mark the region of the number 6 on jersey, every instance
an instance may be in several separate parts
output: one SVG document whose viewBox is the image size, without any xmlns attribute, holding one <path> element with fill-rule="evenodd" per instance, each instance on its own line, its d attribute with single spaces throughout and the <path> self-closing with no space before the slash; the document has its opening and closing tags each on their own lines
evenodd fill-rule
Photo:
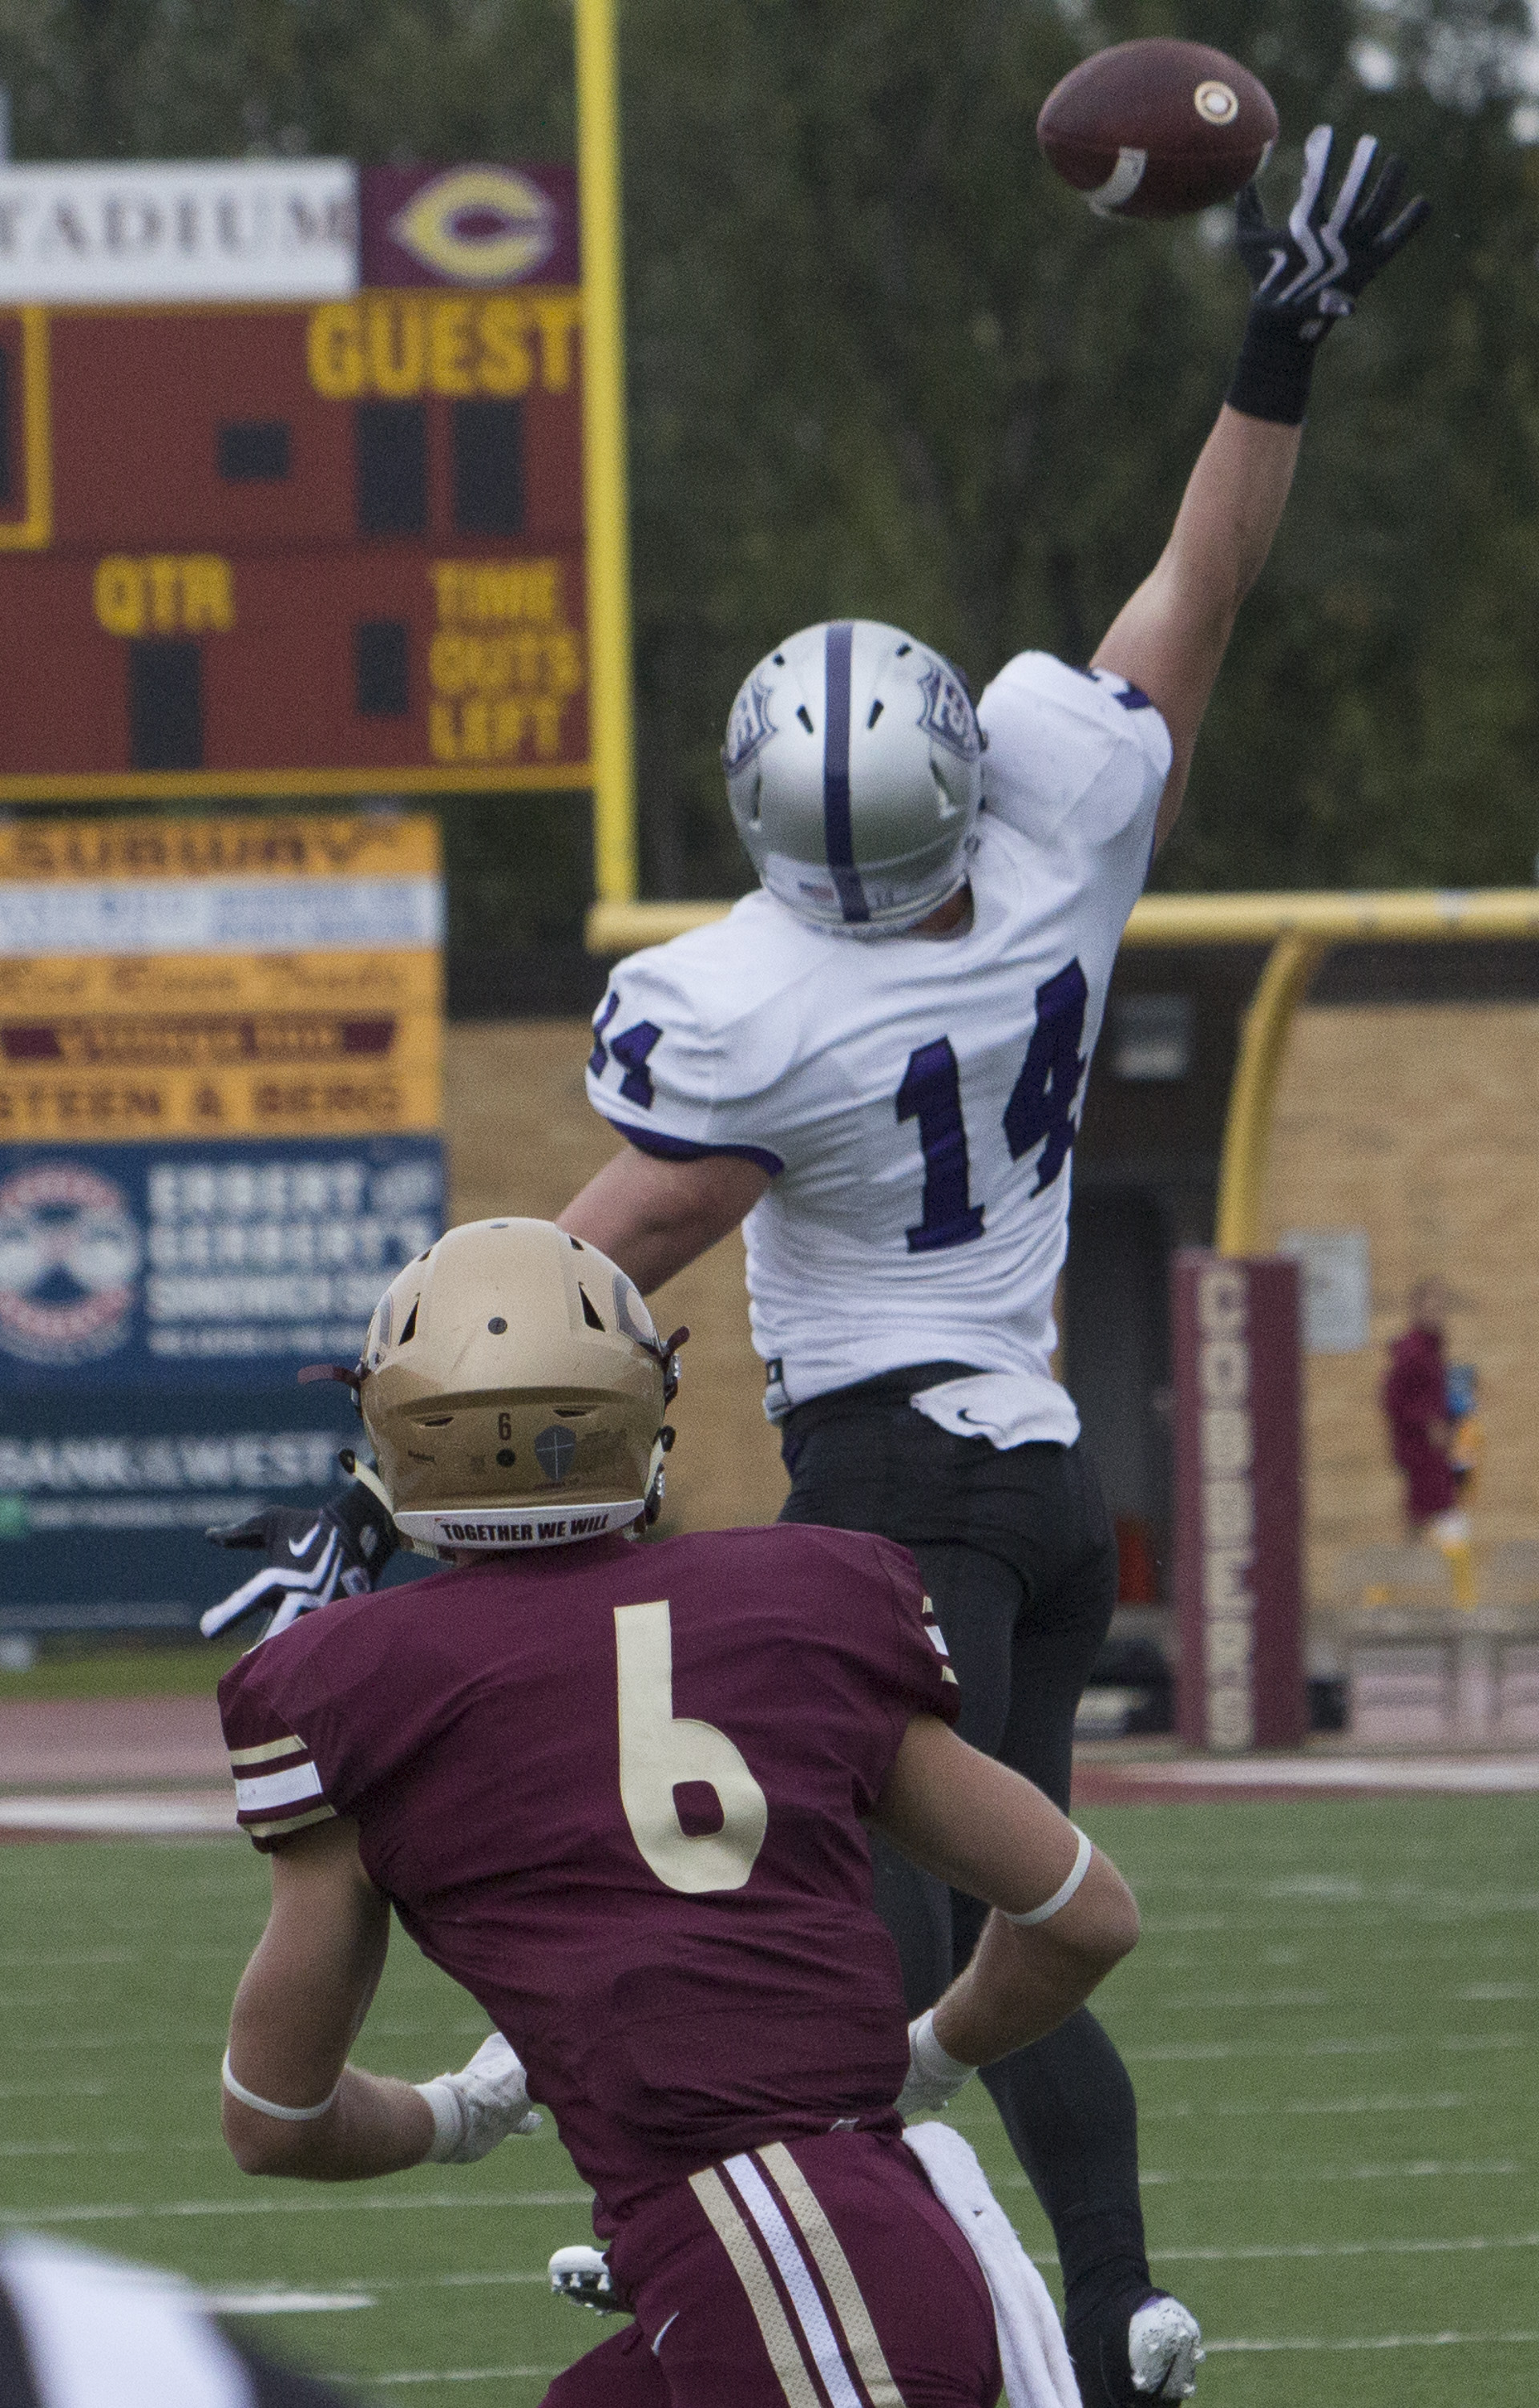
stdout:
<svg viewBox="0 0 1539 2408">
<path fill-rule="evenodd" d="M 670 1607 L 666 1601 L 615 1607 L 620 1787 L 623 1809 L 639 1850 L 653 1873 L 671 1890 L 692 1895 L 740 1888 L 746 1883 L 765 1840 L 768 1801 L 743 1757 L 726 1733 L 708 1722 L 673 1714 Z M 693 1833 L 684 1830 L 674 1791 L 685 1783 L 713 1789 L 722 1817 L 719 1828 Z"/>
</svg>

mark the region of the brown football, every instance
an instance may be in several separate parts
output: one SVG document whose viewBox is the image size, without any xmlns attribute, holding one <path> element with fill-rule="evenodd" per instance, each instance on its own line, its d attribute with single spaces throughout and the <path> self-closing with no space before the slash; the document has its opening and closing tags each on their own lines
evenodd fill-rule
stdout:
<svg viewBox="0 0 1539 2408">
<path fill-rule="evenodd" d="M 1039 144 L 1056 172 L 1102 214 L 1158 220 L 1192 213 L 1232 196 L 1261 167 L 1278 134 L 1278 117 L 1267 90 L 1252 73 L 1216 49 L 1186 40 L 1158 37 L 1129 41 L 1100 51 L 1081 63 L 1050 93 L 1036 121 Z"/>
</svg>

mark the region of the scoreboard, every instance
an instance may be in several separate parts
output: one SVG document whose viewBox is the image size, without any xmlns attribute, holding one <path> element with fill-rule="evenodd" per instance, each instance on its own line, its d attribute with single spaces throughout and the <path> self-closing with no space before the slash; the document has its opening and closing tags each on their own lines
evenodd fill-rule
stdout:
<svg viewBox="0 0 1539 2408">
<path fill-rule="evenodd" d="M 592 785 L 583 443 L 583 295 L 576 279 L 489 291 L 404 284 L 303 304 L 16 305 L 0 320 L 0 801 L 65 801 L 586 787 Z"/>
</svg>

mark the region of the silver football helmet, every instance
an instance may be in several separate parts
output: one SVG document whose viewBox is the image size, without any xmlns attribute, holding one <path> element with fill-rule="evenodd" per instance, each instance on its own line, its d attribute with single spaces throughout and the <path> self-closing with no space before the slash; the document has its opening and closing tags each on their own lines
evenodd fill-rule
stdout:
<svg viewBox="0 0 1539 2408">
<path fill-rule="evenodd" d="M 944 658 L 890 624 L 859 620 L 827 623 L 798 632 L 759 663 L 740 690 L 729 718 L 723 760 L 734 823 L 763 885 L 799 918 L 814 926 L 858 936 L 898 933 L 924 919 L 960 888 L 982 797 L 982 736 L 964 681 Z"/>
</svg>

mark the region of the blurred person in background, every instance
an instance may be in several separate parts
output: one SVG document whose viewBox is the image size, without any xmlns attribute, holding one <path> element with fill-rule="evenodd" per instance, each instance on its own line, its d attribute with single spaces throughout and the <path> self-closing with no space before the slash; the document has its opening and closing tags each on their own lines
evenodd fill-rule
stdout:
<svg viewBox="0 0 1539 2408">
<path fill-rule="evenodd" d="M 1447 1560 L 1456 1604 L 1466 1607 L 1476 1601 L 1469 1521 L 1461 1498 L 1462 1479 L 1453 1451 L 1455 1418 L 1450 1400 L 1450 1373 L 1446 1355 L 1446 1292 L 1439 1278 L 1418 1280 L 1409 1296 L 1410 1326 L 1391 1343 L 1388 1367 L 1381 1389 L 1381 1402 L 1388 1424 L 1392 1459 L 1403 1476 L 1403 1512 L 1408 1536 L 1432 1543 Z"/>
</svg>

